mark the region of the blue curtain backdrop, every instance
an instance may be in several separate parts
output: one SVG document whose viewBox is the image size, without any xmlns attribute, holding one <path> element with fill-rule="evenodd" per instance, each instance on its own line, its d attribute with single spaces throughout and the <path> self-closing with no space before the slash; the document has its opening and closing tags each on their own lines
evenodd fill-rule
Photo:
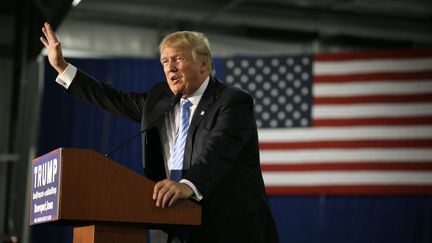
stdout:
<svg viewBox="0 0 432 243">
<path fill-rule="evenodd" d="M 397 243 L 432 243 L 432 197 L 428 196 L 375 197 L 333 196 L 270 196 L 270 203 L 276 220 L 281 242 L 310 243 L 382 243 L 386 242 Z M 66 147 L 89 148 L 104 154 L 140 129 L 138 124 L 122 118 L 114 117 L 84 103 L 64 94 L 64 88 L 55 83 L 56 72 L 46 63 L 45 74 L 45 84 L 39 133 L 38 156 L 60 147 Z M 100 80 L 110 83 L 113 87 L 126 91 L 146 91 L 156 83 L 164 80 L 162 69 L 158 59 L 142 59 L 118 58 L 116 59 L 69 59 L 70 62 Z M 32 243 L 67 243 L 72 242 L 72 228 L 64 226 L 37 225 L 32 227 Z M 111 156 L 112 159 L 135 171 L 142 174 L 140 138 L 128 145 Z M 216 75 L 221 77 L 223 59 L 215 59 Z"/>
</svg>

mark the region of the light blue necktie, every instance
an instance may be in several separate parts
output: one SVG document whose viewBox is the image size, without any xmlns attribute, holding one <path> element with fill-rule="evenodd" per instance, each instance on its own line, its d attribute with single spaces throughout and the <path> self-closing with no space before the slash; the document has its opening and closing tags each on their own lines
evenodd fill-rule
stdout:
<svg viewBox="0 0 432 243">
<path fill-rule="evenodd" d="M 173 154 L 173 158 L 171 174 L 171 180 L 179 181 L 182 177 L 183 164 L 184 156 L 185 145 L 189 128 L 190 112 L 189 107 L 193 104 L 187 99 L 181 99 L 180 114 L 180 122 L 179 129 L 176 135 L 174 145 Z"/>
</svg>

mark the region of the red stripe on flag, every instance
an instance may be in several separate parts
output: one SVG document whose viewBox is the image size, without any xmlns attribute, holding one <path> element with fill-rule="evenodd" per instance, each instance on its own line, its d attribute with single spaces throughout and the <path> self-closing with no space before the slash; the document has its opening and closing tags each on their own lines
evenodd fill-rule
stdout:
<svg viewBox="0 0 432 243">
<path fill-rule="evenodd" d="M 260 150 L 280 150 L 303 149 L 313 149 L 336 148 L 342 149 L 363 148 L 432 148 L 432 139 L 411 139 L 395 140 L 373 139 L 364 140 L 359 139 L 354 141 L 349 140 L 331 141 L 319 141 L 297 142 L 262 142 L 259 144 Z"/>
<path fill-rule="evenodd" d="M 383 185 L 353 186 L 321 186 L 317 185 L 315 186 L 267 186 L 266 190 L 268 194 L 273 196 L 284 195 L 315 195 L 319 194 L 336 195 L 402 195 L 432 195 L 432 186 L 417 186 L 395 185 Z"/>
<path fill-rule="evenodd" d="M 423 125 L 432 124 L 432 116 L 421 116 L 417 117 L 399 117 L 377 118 L 364 118 L 342 119 L 341 118 L 335 119 L 313 119 L 313 127 L 337 127 L 358 126 L 360 125 L 365 126 L 370 126 L 381 125 L 388 126 L 411 125 Z"/>
<path fill-rule="evenodd" d="M 316 75 L 314 78 L 314 84 L 327 83 L 341 83 L 357 81 L 367 82 L 371 81 L 388 80 L 394 82 L 408 82 L 416 80 L 423 80 L 432 79 L 432 70 L 430 71 L 426 71 L 404 72 L 399 73 L 389 72 L 373 73 L 357 74 L 335 75 Z"/>
<path fill-rule="evenodd" d="M 297 163 L 299 164 L 262 164 L 261 167 L 262 171 L 266 172 L 285 171 L 351 171 L 358 170 L 362 171 L 367 170 L 379 170 L 392 171 L 396 170 L 411 171 L 432 171 L 432 160 L 425 162 L 381 162 L 349 162 L 327 163 L 305 164 Z"/>
<path fill-rule="evenodd" d="M 398 95 L 390 95 L 368 96 L 361 96 L 339 97 L 318 97 L 313 99 L 313 103 L 316 105 L 331 104 L 355 104 L 362 103 L 360 104 L 369 103 L 411 103 L 432 102 L 432 93 L 420 93 L 422 94 Z"/>
<path fill-rule="evenodd" d="M 361 59 L 400 59 L 409 58 L 432 57 L 432 49 L 417 49 L 415 50 L 400 50 L 378 51 L 365 51 L 359 52 L 339 53 L 323 54 L 319 54 L 314 56 L 316 61 L 341 61 Z"/>
</svg>

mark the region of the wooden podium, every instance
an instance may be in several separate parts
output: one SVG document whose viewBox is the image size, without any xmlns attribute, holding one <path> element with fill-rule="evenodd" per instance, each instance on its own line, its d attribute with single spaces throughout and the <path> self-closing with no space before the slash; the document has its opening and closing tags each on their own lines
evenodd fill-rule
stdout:
<svg viewBox="0 0 432 243">
<path fill-rule="evenodd" d="M 91 150 L 83 149 L 60 148 L 33 160 L 32 178 L 31 213 L 30 224 L 58 222 L 74 225 L 73 243 L 82 243 L 146 242 L 146 230 L 149 225 L 200 225 L 201 219 L 201 208 L 193 202 L 188 200 L 180 200 L 173 206 L 169 208 L 157 208 L 152 198 L 153 188 L 155 183 L 111 160 Z M 54 197 L 51 202 L 49 197 Z"/>
</svg>

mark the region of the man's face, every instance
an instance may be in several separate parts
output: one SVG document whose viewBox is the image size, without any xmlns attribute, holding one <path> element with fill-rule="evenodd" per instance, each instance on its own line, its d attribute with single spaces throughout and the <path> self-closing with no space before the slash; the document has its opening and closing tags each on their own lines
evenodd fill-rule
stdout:
<svg viewBox="0 0 432 243">
<path fill-rule="evenodd" d="M 208 75 L 205 70 L 206 70 L 206 63 L 203 61 L 193 61 L 192 51 L 187 51 L 177 48 L 173 48 L 167 47 L 161 50 L 161 61 L 168 84 L 171 90 L 175 94 L 181 92 L 183 95 L 183 97 L 187 97 L 196 91 L 200 86 Z"/>
</svg>

